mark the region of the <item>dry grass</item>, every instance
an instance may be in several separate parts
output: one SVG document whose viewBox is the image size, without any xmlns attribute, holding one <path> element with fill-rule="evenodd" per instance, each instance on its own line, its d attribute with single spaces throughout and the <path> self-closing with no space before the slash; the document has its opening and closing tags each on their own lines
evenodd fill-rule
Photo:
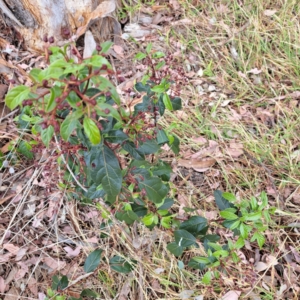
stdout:
<svg viewBox="0 0 300 300">
<path fill-rule="evenodd" d="M 184 180 L 174 183 L 176 202 L 174 211 L 181 212 L 183 206 L 193 208 L 203 216 L 217 214 L 217 209 L 212 199 L 213 192 L 216 188 L 236 194 L 240 198 L 248 199 L 264 191 L 268 193 L 270 205 L 277 207 L 277 212 L 266 234 L 266 244 L 260 251 L 255 243 L 241 249 L 240 254 L 244 262 L 234 264 L 229 261 L 224 274 L 210 285 L 206 285 L 201 282 L 203 274 L 187 267 L 187 263 L 191 257 L 205 254 L 203 247 L 186 251 L 178 260 L 165 248 L 172 239 L 172 234 L 160 228 L 151 231 L 137 223 L 130 229 L 119 223 L 107 229 L 107 238 L 99 238 L 104 231 L 100 227 L 100 207 L 82 206 L 75 201 L 67 202 L 64 189 L 50 193 L 46 197 L 33 182 L 37 173 L 45 177 L 50 173 L 43 173 L 43 166 L 26 176 L 21 188 L 15 186 L 17 193 L 24 195 L 17 202 L 2 208 L 1 217 L 11 221 L 7 228 L 1 228 L 1 233 L 11 233 L 11 242 L 21 241 L 23 247 L 33 251 L 37 260 L 51 255 L 57 261 L 68 262 L 60 274 L 72 274 L 70 280 L 74 280 L 83 274 L 82 267 L 86 254 L 97 247 L 104 249 L 103 260 L 99 273 L 73 284 L 68 293 L 80 292 L 84 288 L 94 289 L 101 295 L 101 299 L 193 299 L 218 299 L 227 292 L 233 290 L 242 291 L 240 299 L 297 299 L 300 292 L 299 282 L 300 270 L 299 262 L 300 244 L 299 234 L 300 214 L 300 136 L 299 77 L 300 33 L 299 20 L 300 8 L 297 0 L 283 1 L 216 1 L 180 0 L 181 18 L 189 21 L 168 27 L 161 33 L 168 45 L 161 43 L 167 52 L 179 51 L 175 43 L 180 42 L 180 62 L 195 72 L 203 71 L 204 75 L 190 82 L 181 92 L 184 103 L 183 114 L 168 113 L 160 122 L 167 130 L 177 134 L 181 141 L 181 157 L 207 147 L 194 139 L 201 137 L 218 143 L 220 155 L 217 159 L 217 164 L 204 174 L 204 182 L 199 188 Z M 30 276 L 23 282 L 26 286 L 34 278 L 37 289 L 45 291 L 51 284 L 51 269 L 45 261 L 41 267 L 31 266 Z M 115 254 L 137 262 L 135 269 L 129 276 L 112 271 L 106 262 Z M 280 263 L 258 274 L 253 267 L 255 261 L 262 260 L 269 255 L 275 256 Z M 45 229 L 36 233 L 32 223 L 40 213 L 46 215 Z M 74 248 L 80 245 L 83 250 L 79 256 L 71 260 L 62 249 L 68 245 Z M 29 208 L 30 194 L 34 195 L 38 208 L 30 218 L 24 217 L 23 210 Z M 230 143 L 242 144 L 243 154 L 237 157 L 229 153 Z M 213 220 L 210 225 L 210 233 L 222 230 Z M 193 297 L 183 298 L 181 293 L 185 290 L 194 290 Z M 205 84 L 216 86 L 214 95 L 205 88 L 200 90 Z M 153 3 L 136 3 L 135 8 L 152 7 Z M 12 271 L 7 265 L 0 270 L 0 275 Z M 68 234 L 69 245 L 66 241 L 66 226 L 73 228 Z M 85 218 L 91 209 L 97 217 Z M 53 219 L 49 211 L 50 207 L 57 213 Z M 226 240 L 227 232 L 223 232 L 222 241 Z M 96 244 L 89 241 L 97 236 Z"/>
</svg>

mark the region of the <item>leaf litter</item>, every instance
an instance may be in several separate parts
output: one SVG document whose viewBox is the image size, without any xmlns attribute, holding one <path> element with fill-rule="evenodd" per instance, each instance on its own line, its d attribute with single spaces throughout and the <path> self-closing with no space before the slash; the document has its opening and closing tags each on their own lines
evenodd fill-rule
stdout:
<svg viewBox="0 0 300 300">
<path fill-rule="evenodd" d="M 283 214 L 276 221 L 283 224 L 299 224 L 295 214 L 299 213 L 300 193 L 295 184 L 299 177 L 298 173 L 287 168 L 280 172 L 279 164 L 287 166 L 288 162 L 284 161 L 285 153 L 289 153 L 292 160 L 292 165 L 296 167 L 299 162 L 299 140 L 296 134 L 287 130 L 286 116 L 292 124 L 298 116 L 299 102 L 299 94 L 293 91 L 276 95 L 263 95 L 251 103 L 236 98 L 231 86 L 223 86 L 224 79 L 206 75 L 210 72 L 197 58 L 199 49 L 187 49 L 184 41 L 180 41 L 177 37 L 171 36 L 169 40 L 173 55 L 186 69 L 174 79 L 179 83 L 185 104 L 184 112 L 176 112 L 177 119 L 199 125 L 199 119 L 195 119 L 195 110 L 201 108 L 203 115 L 207 115 L 209 126 L 201 131 L 201 126 L 190 133 L 175 129 L 183 141 L 180 158 L 176 158 L 177 166 L 193 170 L 176 183 L 179 216 L 187 217 L 186 208 L 198 208 L 200 213 L 213 220 L 217 214 L 210 198 L 214 189 L 219 188 L 225 190 L 228 186 L 224 179 L 224 169 L 227 182 L 232 186 L 237 186 L 236 193 L 243 197 L 264 190 L 269 194 L 272 204 L 277 202 L 278 191 L 288 201 L 280 206 L 293 213 L 293 220 Z M 5 233 L 0 254 L 0 261 L 5 265 L 0 274 L 0 292 L 18 296 L 21 291 L 11 286 L 12 282 L 20 288 L 20 279 L 26 278 L 29 291 L 22 294 L 30 296 L 38 294 L 37 283 L 30 273 L 36 270 L 34 265 L 39 264 L 39 272 L 49 279 L 51 272 L 61 270 L 66 273 L 73 269 L 73 279 L 82 276 L 79 270 L 80 258 L 83 253 L 88 253 L 87 249 L 100 241 L 93 229 L 99 227 L 102 220 L 93 209 L 80 207 L 85 217 L 80 216 L 74 209 L 67 205 L 66 217 L 62 217 L 63 194 L 48 194 L 50 172 L 39 173 L 39 177 L 34 177 L 29 191 L 25 184 L 29 180 L 24 175 L 13 177 L 18 186 L 14 188 L 18 195 L 4 197 L 13 187 L 7 184 L 10 175 L 6 172 L 2 186 L 0 204 L 2 209 L 0 227 L 1 232 Z M 261 290 L 268 292 L 274 291 L 277 297 L 293 297 L 294 293 L 288 294 L 289 288 L 299 294 L 299 285 L 297 279 L 299 275 L 299 233 L 296 226 L 292 226 L 291 231 L 281 231 L 273 242 L 283 245 L 278 251 L 276 257 L 283 256 L 283 261 L 272 256 L 270 250 L 265 250 L 265 256 L 255 258 L 251 245 L 247 245 L 248 251 L 241 252 L 242 262 L 231 268 L 238 270 L 231 276 L 235 278 L 223 278 L 224 292 L 220 299 L 239 299 L 241 293 L 251 295 L 255 299 L 262 299 L 252 290 L 255 283 Z M 221 4 L 216 7 L 217 17 L 204 16 L 201 21 L 179 16 L 182 9 L 181 2 L 175 0 L 166 5 L 155 5 L 144 8 L 144 14 L 132 27 L 124 25 L 127 36 L 137 34 L 137 38 L 143 47 L 152 40 L 158 50 L 167 51 L 165 41 L 160 36 L 171 28 L 188 37 L 189 26 L 194 26 L 198 31 L 200 22 L 205 25 L 201 36 L 210 36 L 218 26 L 220 31 L 227 30 L 226 37 L 239 34 L 240 28 L 233 30 L 220 20 L 220 16 L 231 13 L 230 7 Z M 36 57 L 25 51 L 17 54 L 22 58 L 21 63 L 16 60 L 16 48 L 7 44 L 4 49 L 6 54 L 11 56 L 9 61 L 1 61 L 5 82 L 13 78 L 9 75 L 14 71 L 13 77 L 26 84 L 30 85 L 30 79 L 26 72 L 33 66 L 43 67 L 43 59 Z M 121 83 L 118 87 L 126 102 L 127 90 L 132 89 L 134 82 L 143 76 L 148 66 L 132 64 L 125 59 L 121 61 L 115 60 L 115 67 L 125 76 L 126 84 Z M 238 74 L 250 86 L 263 84 L 265 69 L 258 65 Z M 10 142 L 19 137 L 10 117 L 5 125 L 1 139 L 2 153 L 8 153 Z M 174 297 L 186 297 L 191 296 L 197 299 L 203 296 L 192 296 L 196 289 L 191 288 L 187 285 L 179 291 L 168 287 L 167 292 Z M 161 280 L 153 279 L 147 287 L 153 290 L 152 299 L 158 299 L 155 289 L 160 294 L 166 287 Z M 121 245 L 134 256 L 137 249 L 145 247 L 147 241 L 137 237 L 133 248 L 126 244 Z M 170 269 L 169 263 L 163 266 L 154 259 L 149 261 L 149 251 L 145 254 L 141 250 L 138 254 L 155 267 L 166 271 Z M 122 297 L 131 297 L 132 288 L 127 280 L 123 285 L 119 285 Z M 120 58 L 127 58 L 128 50 L 119 45 L 114 45 L 113 49 Z M 279 9 L 263 9 L 262 14 L 270 20 L 278 15 Z M 240 57 L 239 48 L 235 45 L 229 49 L 229 54 L 238 64 Z M 122 244 L 118 239 L 118 229 L 111 234 L 109 243 Z M 245 155 L 245 149 L 255 159 L 267 161 L 267 168 Z M 276 133 L 282 135 L 279 148 L 272 140 Z M 11 224 L 10 229 L 5 227 L 14 211 L 16 224 Z M 201 172 L 200 188 L 191 179 Z M 279 178 L 282 173 L 287 175 L 287 183 L 283 187 Z M 243 282 L 248 274 L 253 280 L 253 285 L 247 285 Z M 163 158 L 167 160 L 174 159 L 170 150 Z M 172 123 L 172 115 L 166 120 L 161 120 L 161 124 Z M 139 228 L 141 237 L 148 234 L 147 230 Z M 26 198 L 28 192 L 35 197 L 33 201 Z M 9 263 L 14 265 L 10 272 L 5 268 Z M 130 45 L 126 45 L 132 52 L 138 51 Z M 105 13 L 91 15 L 91 20 Z M 132 67 L 143 72 L 129 72 Z M 97 283 L 97 279 L 90 279 L 89 284 Z M 260 272 L 260 280 L 255 277 L 255 272 Z M 206 292 L 206 288 L 201 285 L 201 294 Z M 163 245 L 162 237 L 158 241 L 159 246 Z M 265 149 L 259 146 L 267 144 L 269 148 Z M 186 88 L 188 82 L 193 89 Z M 276 267 L 281 266 L 281 271 L 277 271 Z M 109 288 L 104 291 L 109 296 Z M 270 82 L 277 88 L 276 82 Z M 70 265 L 71 257 L 75 261 Z M 23 228 L 20 233 L 16 228 Z M 290 91 L 288 84 L 284 87 Z M 107 6 L 106 13 L 111 10 Z M 217 113 L 209 111 L 213 108 Z M 274 160 L 268 156 L 270 152 Z M 177 277 L 173 268 L 173 276 Z M 193 1 L 195 6 L 199 1 Z M 82 226 L 85 221 L 88 226 Z M 222 235 L 226 238 L 226 231 Z M 271 176 L 266 172 L 270 170 Z"/>
</svg>

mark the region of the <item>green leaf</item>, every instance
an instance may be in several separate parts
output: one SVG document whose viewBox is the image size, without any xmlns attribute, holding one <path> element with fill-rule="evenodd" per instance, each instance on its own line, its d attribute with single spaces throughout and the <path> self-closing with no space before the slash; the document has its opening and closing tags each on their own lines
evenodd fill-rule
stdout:
<svg viewBox="0 0 300 300">
<path fill-rule="evenodd" d="M 40 81 L 40 82 L 45 79 L 56 79 L 60 78 L 63 74 L 64 69 L 57 67 L 51 67 L 51 66 L 46 69 L 41 71 L 38 76 L 38 78 Z"/>
<path fill-rule="evenodd" d="M 223 192 L 219 190 L 215 190 L 217 191 L 214 191 L 214 195 L 216 203 L 218 207 L 221 211 L 226 209 L 227 208 L 234 207 L 234 205 L 224 198 L 222 196 Z"/>
<path fill-rule="evenodd" d="M 260 195 L 260 200 L 261 198 L 262 203 L 260 207 L 265 208 L 268 204 L 268 199 L 267 195 L 265 191 L 262 191 Z"/>
<path fill-rule="evenodd" d="M 179 110 L 182 108 L 182 102 L 181 98 L 177 97 L 176 97 L 172 99 L 172 103 L 173 109 L 174 111 Z"/>
<path fill-rule="evenodd" d="M 144 53 L 140 52 L 135 55 L 135 59 L 139 61 L 147 57 L 148 56 Z"/>
<path fill-rule="evenodd" d="M 144 180 L 139 180 L 139 181 L 138 185 L 141 190 L 144 189 L 146 190 L 146 193 L 149 200 L 154 203 L 161 203 L 165 196 L 168 194 L 169 190 L 168 186 L 162 182 L 162 180 L 158 177 L 151 177 L 147 178 L 144 178 Z"/>
<path fill-rule="evenodd" d="M 208 265 L 212 262 L 206 257 L 194 257 L 189 261 L 188 266 L 194 269 L 196 269 L 203 270 L 207 268 L 207 264 Z"/>
<path fill-rule="evenodd" d="M 163 129 L 162 129 L 158 131 L 157 134 L 157 143 L 160 145 L 162 145 L 169 142 L 169 138 L 168 137 Z"/>
<path fill-rule="evenodd" d="M 29 75 L 31 78 L 32 79 L 36 82 L 40 82 L 39 77 L 39 75 L 42 70 L 37 68 L 33 68 L 29 73 Z"/>
<path fill-rule="evenodd" d="M 257 240 L 258 246 L 259 244 L 260 250 L 262 248 L 265 242 L 265 238 L 263 234 L 259 232 L 255 232 L 252 237 L 251 240 L 252 243 L 253 241 Z"/>
<path fill-rule="evenodd" d="M 122 119 L 118 111 L 111 105 L 104 103 L 99 103 L 98 105 L 97 103 L 96 110 L 98 115 L 106 117 L 111 116 L 117 120 L 121 122 L 122 122 Z"/>
<path fill-rule="evenodd" d="M 165 106 L 168 110 L 172 111 L 173 109 L 172 103 L 168 94 L 166 92 L 163 96 L 163 102 Z"/>
<path fill-rule="evenodd" d="M 158 93 L 162 93 L 167 92 L 167 91 L 169 88 L 170 87 L 170 83 L 168 83 L 164 78 L 160 84 L 155 86 L 152 88 L 150 89 L 154 92 Z"/>
<path fill-rule="evenodd" d="M 215 234 L 209 234 L 207 235 L 206 235 L 200 239 L 202 241 L 203 245 L 207 252 L 209 250 L 207 249 L 211 249 L 213 248 L 209 246 L 209 243 L 213 242 L 213 243 L 218 241 L 220 240 L 220 236 Z"/>
<path fill-rule="evenodd" d="M 174 200 L 170 198 L 166 198 L 164 201 L 164 203 L 159 207 L 157 208 L 160 210 L 168 209 L 174 204 Z"/>
<path fill-rule="evenodd" d="M 169 251 L 177 257 L 179 257 L 183 252 L 184 247 L 183 249 L 183 247 L 178 245 L 176 242 L 171 242 L 173 243 L 168 243 L 167 248 Z"/>
<path fill-rule="evenodd" d="M 244 239 L 241 235 L 235 243 L 235 248 L 238 249 L 242 249 L 240 248 L 244 247 L 245 243 Z"/>
<path fill-rule="evenodd" d="M 118 93 L 117 92 L 115 87 L 110 80 L 102 76 L 93 76 L 91 79 L 91 80 L 95 85 L 98 89 L 104 92 L 106 91 L 111 93 L 111 96 L 115 103 L 119 105 L 120 105 L 120 101 L 121 101 Z"/>
<path fill-rule="evenodd" d="M 139 152 L 140 153 L 144 153 L 142 154 L 146 155 L 152 154 L 158 152 L 160 148 L 156 140 L 152 139 L 153 140 L 148 140 L 138 147 L 137 149 Z"/>
<path fill-rule="evenodd" d="M 112 269 L 118 272 L 128 274 L 126 273 L 130 273 L 134 268 L 134 264 L 131 264 L 123 258 L 119 256 L 115 256 L 109 260 L 109 264 L 111 268 Z"/>
<path fill-rule="evenodd" d="M 99 294 L 94 291 L 90 289 L 85 289 L 81 292 L 80 296 L 85 297 L 89 297 L 96 298 L 100 296 Z"/>
<path fill-rule="evenodd" d="M 198 235 L 200 234 L 204 235 L 208 229 L 207 219 L 204 218 L 199 216 L 192 216 L 186 221 L 182 222 L 179 228 L 187 231 L 194 235 Z"/>
<path fill-rule="evenodd" d="M 137 160 L 144 160 L 145 158 L 144 154 L 142 153 L 136 148 L 134 143 L 130 141 L 126 141 L 123 145 L 122 143 L 122 148 L 126 151 L 134 158 Z"/>
<path fill-rule="evenodd" d="M 137 83 L 136 83 L 134 87 L 135 87 L 135 89 L 139 92 L 144 92 L 148 93 L 150 90 L 150 86 L 148 84 L 144 85 L 143 83 L 139 82 Z"/>
<path fill-rule="evenodd" d="M 184 247 L 188 247 L 194 245 L 196 241 L 196 239 L 192 234 L 185 230 L 176 230 L 174 233 L 175 241 L 178 245 Z"/>
<path fill-rule="evenodd" d="M 103 65 L 110 66 L 110 65 L 107 59 L 100 55 L 94 55 L 89 59 L 86 61 L 91 64 L 94 67 L 102 67 Z"/>
<path fill-rule="evenodd" d="M 66 276 L 62 276 L 57 285 L 57 290 L 63 290 L 68 287 L 68 282 L 69 284 L 68 277 Z"/>
<path fill-rule="evenodd" d="M 100 45 L 102 49 L 101 52 L 101 53 L 106 54 L 113 44 L 111 41 L 108 41 L 101 43 L 101 45 Z"/>
<path fill-rule="evenodd" d="M 154 53 L 152 57 L 156 59 L 158 59 L 163 57 L 166 55 L 163 53 L 164 52 L 158 51 Z"/>
<path fill-rule="evenodd" d="M 54 129 L 52 125 L 48 126 L 48 128 L 42 130 L 41 135 L 41 137 L 42 141 L 47 148 L 49 147 L 49 144 L 52 138 L 54 133 Z"/>
<path fill-rule="evenodd" d="M 235 195 L 232 194 L 227 192 L 223 192 L 222 195 L 222 197 L 230 202 L 235 202 L 236 200 L 236 199 Z"/>
<path fill-rule="evenodd" d="M 52 278 L 52 283 L 51 287 L 53 291 L 57 290 L 57 289 L 59 282 L 59 277 L 56 275 L 55 274 Z"/>
<path fill-rule="evenodd" d="M 174 135 L 170 135 L 172 136 L 169 136 L 169 145 L 171 149 L 176 155 L 179 154 L 180 148 L 179 149 L 180 143 L 180 141 L 177 136 Z"/>
<path fill-rule="evenodd" d="M 210 284 L 212 278 L 212 274 L 211 271 L 207 271 L 202 278 L 202 282 L 207 285 Z"/>
<path fill-rule="evenodd" d="M 100 263 L 101 255 L 103 251 L 104 250 L 98 249 L 89 254 L 84 264 L 84 271 L 87 273 L 93 272 L 98 266 Z"/>
<path fill-rule="evenodd" d="M 222 217 L 228 220 L 234 220 L 238 219 L 238 216 L 235 214 L 229 211 L 223 210 L 225 211 L 221 211 L 220 213 L 221 217 Z"/>
<path fill-rule="evenodd" d="M 239 228 L 242 238 L 247 239 L 248 235 L 248 233 L 247 229 L 243 223 L 241 223 L 239 227 Z"/>
<path fill-rule="evenodd" d="M 156 69 L 154 70 L 159 70 L 161 68 L 166 64 L 165 61 L 161 61 L 157 63 L 154 68 Z"/>
<path fill-rule="evenodd" d="M 166 217 L 162 217 L 161 220 L 161 226 L 168 229 L 171 228 L 172 224 L 173 216 L 164 216 Z"/>
<path fill-rule="evenodd" d="M 107 199 L 110 203 L 114 202 L 121 189 L 122 185 L 122 174 L 118 159 L 115 154 L 111 149 L 104 145 L 100 145 L 96 147 L 95 146 L 85 155 L 87 167 L 90 171 L 92 180 L 98 185 L 102 184 L 102 188 L 103 188 L 107 195 Z"/>
<path fill-rule="evenodd" d="M 241 223 L 242 222 L 238 219 L 234 220 L 232 220 L 233 222 L 230 227 L 231 230 L 233 230 L 239 227 Z"/>
<path fill-rule="evenodd" d="M 151 54 L 150 53 L 152 49 L 152 43 L 151 42 L 147 44 L 146 51 L 147 54 Z"/>
<path fill-rule="evenodd" d="M 150 213 L 148 214 L 142 218 L 142 222 L 143 222 L 145 226 L 151 226 L 155 221 L 155 217 L 158 218 L 152 213 Z"/>
<path fill-rule="evenodd" d="M 15 87 L 8 92 L 5 98 L 5 103 L 11 110 L 15 109 L 18 105 L 21 105 L 24 100 L 27 99 L 28 96 L 30 92 L 30 88 L 26 86 L 22 85 Z"/>
<path fill-rule="evenodd" d="M 214 252 L 213 255 L 214 257 L 218 258 L 222 257 L 223 258 L 228 257 L 229 253 L 228 251 L 224 250 L 218 250 Z"/>
<path fill-rule="evenodd" d="M 250 213 L 244 216 L 246 220 L 247 221 L 254 221 L 258 220 L 262 218 L 262 214 L 260 210 L 259 212 Z"/>
<path fill-rule="evenodd" d="M 100 131 L 99 129 L 93 120 L 86 116 L 85 116 L 83 121 L 83 125 L 84 131 L 87 136 L 91 142 L 91 143 L 95 145 L 100 143 L 101 139 Z"/>
<path fill-rule="evenodd" d="M 107 132 L 105 136 L 105 140 L 111 143 L 121 143 L 129 139 L 128 135 L 124 133 L 121 129 L 117 129 L 119 130 L 111 130 Z"/>
<path fill-rule="evenodd" d="M 25 141 L 21 141 L 19 144 L 18 149 L 17 147 L 18 152 L 19 152 L 25 156 L 26 157 L 30 159 L 33 159 L 34 157 L 34 155 L 32 151 L 31 152 L 32 148 L 32 147 L 29 143 Z"/>
<path fill-rule="evenodd" d="M 60 133 L 62 138 L 66 141 L 68 141 L 69 138 L 72 133 L 80 124 L 78 120 L 82 115 L 82 113 L 70 113 L 72 114 L 68 115 L 62 123 L 60 127 Z"/>
<path fill-rule="evenodd" d="M 117 212 L 116 214 L 116 218 L 121 221 L 123 221 L 128 225 L 130 225 L 134 223 L 134 221 L 138 220 L 139 218 L 137 214 L 131 210 L 127 210 L 125 211 Z"/>
</svg>

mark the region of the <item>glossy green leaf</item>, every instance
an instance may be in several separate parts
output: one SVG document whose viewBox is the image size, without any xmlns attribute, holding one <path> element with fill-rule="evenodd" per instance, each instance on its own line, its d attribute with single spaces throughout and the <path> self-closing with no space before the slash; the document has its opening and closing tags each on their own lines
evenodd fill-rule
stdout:
<svg viewBox="0 0 300 300">
<path fill-rule="evenodd" d="M 137 160 L 144 160 L 145 158 L 144 154 L 142 153 L 136 148 L 134 143 L 130 141 L 126 141 L 123 145 L 122 143 L 122 148 L 126 151 L 134 158 Z"/>
<path fill-rule="evenodd" d="M 160 145 L 162 145 L 169 142 L 169 139 L 167 135 L 163 129 L 159 130 L 158 129 L 157 136 L 157 143 Z"/>
<path fill-rule="evenodd" d="M 68 282 L 68 277 L 66 276 L 62 276 L 58 283 L 57 288 L 57 290 L 63 290 L 68 287 L 69 281 Z"/>
<path fill-rule="evenodd" d="M 138 61 L 143 59 L 147 57 L 148 56 L 144 53 L 140 52 L 135 55 L 135 59 L 138 60 Z"/>
<path fill-rule="evenodd" d="M 202 278 L 202 282 L 207 285 L 210 284 L 212 278 L 212 274 L 211 271 L 207 271 Z"/>
<path fill-rule="evenodd" d="M 153 154 L 154 153 L 158 152 L 160 148 L 156 140 L 152 139 L 153 140 L 148 140 L 139 146 L 137 149 L 139 152 L 144 154 L 145 155 Z"/>
<path fill-rule="evenodd" d="M 101 258 L 101 255 L 103 251 L 104 250 L 98 249 L 90 253 L 85 261 L 84 266 L 84 270 L 87 274 L 88 273 L 92 272 L 99 266 Z"/>
<path fill-rule="evenodd" d="M 159 207 L 158 208 L 159 210 L 163 210 L 168 209 L 174 204 L 174 200 L 170 198 L 166 198 L 164 201 L 164 203 Z"/>
<path fill-rule="evenodd" d="M 34 155 L 32 151 L 32 146 L 27 142 L 22 140 L 19 144 L 17 150 L 26 157 L 30 159 L 33 159 L 34 157 Z"/>
<path fill-rule="evenodd" d="M 130 263 L 123 258 L 119 256 L 115 256 L 109 260 L 109 264 L 111 268 L 112 269 L 118 272 L 128 274 L 126 273 L 130 273 L 134 268 L 134 264 L 132 263 Z"/>
<path fill-rule="evenodd" d="M 60 127 L 60 133 L 62 138 L 66 141 L 68 141 L 69 138 L 73 131 L 79 126 L 79 122 L 78 120 L 82 115 L 82 113 L 73 113 L 69 115 L 68 115 L 62 123 Z"/>
<path fill-rule="evenodd" d="M 123 221 L 128 225 L 130 225 L 134 223 L 134 221 L 138 220 L 139 218 L 137 214 L 131 210 L 127 210 L 125 211 L 117 212 L 116 214 L 116 218 L 121 221 Z"/>
<path fill-rule="evenodd" d="M 48 126 L 48 128 L 42 130 L 41 135 L 41 137 L 42 141 L 47 148 L 49 147 L 49 144 L 52 138 L 54 133 L 54 129 L 52 125 Z"/>
<path fill-rule="evenodd" d="M 38 68 L 33 68 L 29 73 L 29 75 L 31 78 L 32 79 L 36 82 L 40 82 L 39 75 L 42 70 Z"/>
<path fill-rule="evenodd" d="M 81 292 L 80 296 L 84 297 L 99 298 L 100 296 L 99 294 L 94 291 L 90 289 L 85 289 Z"/>
<path fill-rule="evenodd" d="M 45 79 L 56 79 L 60 78 L 63 74 L 64 69 L 57 67 L 52 67 L 50 66 L 39 73 L 38 78 L 41 81 Z"/>
<path fill-rule="evenodd" d="M 102 187 L 106 193 L 107 199 L 110 203 L 114 202 L 121 189 L 122 185 L 122 174 L 118 159 L 115 154 L 111 149 L 104 145 L 100 145 L 92 148 L 90 152 L 86 153 L 86 160 L 87 166 L 91 173 L 91 177 L 94 182 L 99 185 L 102 184 Z"/>
<path fill-rule="evenodd" d="M 83 125 L 84 131 L 86 135 L 89 139 L 91 143 L 95 145 L 100 143 L 101 139 L 100 130 L 92 119 L 86 116 L 85 116 L 83 121 Z"/>
<path fill-rule="evenodd" d="M 177 242 L 172 242 L 167 245 L 167 249 L 173 254 L 177 257 L 179 257 L 183 252 L 184 248 L 176 243 Z"/>
<path fill-rule="evenodd" d="M 235 214 L 229 211 L 224 210 L 220 212 L 221 217 L 222 217 L 228 220 L 234 220 L 238 219 L 238 216 Z"/>
<path fill-rule="evenodd" d="M 26 86 L 22 85 L 21 85 L 11 89 L 7 94 L 5 98 L 5 104 L 12 110 L 16 108 L 17 106 L 21 105 L 24 100 L 28 99 L 28 96 L 30 92 L 30 88 Z"/>
<path fill-rule="evenodd" d="M 172 111 L 173 109 L 172 103 L 168 94 L 166 92 L 163 96 L 163 101 L 165 106 L 168 110 Z"/>
<path fill-rule="evenodd" d="M 161 220 L 161 226 L 168 229 L 172 227 L 172 224 L 173 216 L 164 216 L 166 217 L 162 217 Z"/>
<path fill-rule="evenodd" d="M 182 109 L 182 102 L 181 98 L 177 97 L 174 97 L 172 100 L 172 106 L 174 111 Z"/>
<path fill-rule="evenodd" d="M 192 234 L 185 230 L 176 230 L 174 233 L 175 241 L 178 245 L 184 247 L 188 247 L 194 245 L 196 241 L 196 239 Z"/>
<path fill-rule="evenodd" d="M 256 212 L 250 213 L 244 216 L 246 221 L 253 221 L 260 220 L 262 217 L 262 213 L 263 212 L 260 211 Z"/>
<path fill-rule="evenodd" d="M 102 49 L 101 48 L 101 53 L 106 54 L 113 44 L 111 41 L 108 41 L 101 43 L 101 45 L 100 45 Z"/>
<path fill-rule="evenodd" d="M 128 135 L 124 133 L 121 129 L 117 129 L 119 130 L 112 130 L 108 131 L 106 135 L 105 136 L 105 140 L 111 143 L 121 143 L 129 139 Z"/>
<path fill-rule="evenodd" d="M 179 145 L 180 147 L 180 141 L 177 136 L 173 135 L 171 136 L 172 138 L 172 142 L 169 142 L 169 145 L 171 149 L 176 155 L 179 154 L 179 149 L 180 151 Z M 170 141 L 170 137 L 169 135 L 169 139 Z"/>
<path fill-rule="evenodd" d="M 216 203 L 218 207 L 221 211 L 226 209 L 227 208 L 234 207 L 234 205 L 224 198 L 222 196 L 223 192 L 219 190 L 215 190 L 217 191 L 214 191 L 214 195 Z"/>
<path fill-rule="evenodd" d="M 211 263 L 209 259 L 206 257 L 194 257 L 189 261 L 188 266 L 194 269 L 205 270 L 210 263 Z"/>
<path fill-rule="evenodd" d="M 161 179 L 157 177 L 149 177 L 151 178 L 146 178 L 143 180 L 139 181 L 138 185 L 141 190 L 145 189 L 148 198 L 151 202 L 156 203 L 161 203 L 162 201 L 168 193 L 169 189 L 167 185 L 163 183 Z"/>
<path fill-rule="evenodd" d="M 259 232 L 255 232 L 252 237 L 251 239 L 251 243 L 252 242 L 256 240 L 260 248 L 260 250 L 263 246 L 265 242 L 265 238 L 263 234 Z"/>
<path fill-rule="evenodd" d="M 98 105 L 97 103 L 96 110 L 98 115 L 105 117 L 111 116 L 117 120 L 121 122 L 122 122 L 122 119 L 117 109 L 110 105 L 105 103 L 99 103 Z"/>
<path fill-rule="evenodd" d="M 202 234 L 202 235 L 206 234 L 206 232 L 208 228 L 207 219 L 204 218 L 199 216 L 192 216 L 186 221 L 182 222 L 179 228 L 187 231 L 194 235 L 197 235 Z"/>
</svg>

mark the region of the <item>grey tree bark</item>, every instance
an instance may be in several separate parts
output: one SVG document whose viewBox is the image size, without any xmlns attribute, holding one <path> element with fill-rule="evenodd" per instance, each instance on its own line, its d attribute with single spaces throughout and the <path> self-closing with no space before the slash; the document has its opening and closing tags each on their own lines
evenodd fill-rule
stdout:
<svg viewBox="0 0 300 300">
<path fill-rule="evenodd" d="M 43 38 L 46 34 L 49 37 L 53 36 L 57 44 L 61 44 L 65 41 L 71 38 L 75 40 L 84 33 L 90 27 L 96 27 L 99 32 L 99 37 L 107 34 L 112 31 L 116 33 L 120 29 L 118 23 L 113 15 L 116 10 L 117 4 L 117 0 L 0 0 L 0 10 L 5 20 L 8 24 L 12 25 L 21 33 L 24 38 L 26 45 L 30 48 L 37 50 L 42 50 L 43 44 Z"/>
</svg>

